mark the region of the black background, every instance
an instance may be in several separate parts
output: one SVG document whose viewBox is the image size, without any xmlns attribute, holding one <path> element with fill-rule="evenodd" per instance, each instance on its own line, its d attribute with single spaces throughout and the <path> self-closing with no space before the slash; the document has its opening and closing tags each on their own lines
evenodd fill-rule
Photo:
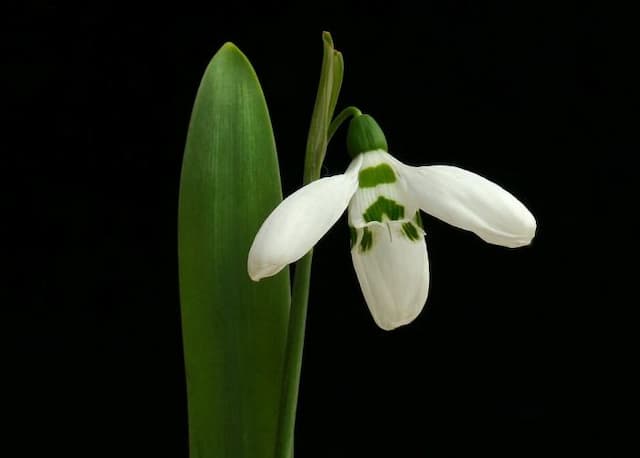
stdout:
<svg viewBox="0 0 640 458">
<path fill-rule="evenodd" d="M 380 3 L 330 6 L 319 16 L 306 7 L 237 5 L 205 14 L 138 19 L 107 7 L 77 12 L 48 4 L 10 16 L 3 32 L 4 127 L 3 158 L 10 235 L 5 239 L 9 268 L 2 324 L 10 338 L 6 369 L 9 433 L 25 457 L 40 449 L 72 456 L 188 457 L 185 390 L 177 280 L 176 214 L 181 160 L 192 103 L 202 74 L 210 58 L 225 41 L 233 41 L 249 57 L 260 78 L 271 113 L 278 148 L 285 196 L 300 187 L 305 141 L 319 75 L 322 30 L 330 30 L 345 59 L 345 79 L 338 108 L 354 104 L 375 117 L 384 129 L 393 155 L 411 165 L 446 163 L 470 169 L 494 180 L 521 199 L 538 219 L 538 233 L 531 247 L 513 250 L 493 246 L 425 215 L 432 284 L 426 308 L 414 323 L 390 333 L 377 329 L 365 305 L 350 261 L 346 223 L 337 224 L 320 242 L 315 253 L 296 440 L 297 456 L 476 456 L 482 454 L 541 455 L 613 446 L 605 431 L 617 418 L 618 357 L 629 335 L 619 330 L 635 267 L 626 268 L 637 226 L 628 209 L 638 208 L 631 196 L 633 169 L 626 157 L 635 150 L 624 134 L 635 89 L 627 80 L 628 40 L 610 34 L 598 7 L 485 5 L 459 1 L 412 11 Z M 341 173 L 349 163 L 341 131 L 330 146 L 323 175 Z"/>
</svg>

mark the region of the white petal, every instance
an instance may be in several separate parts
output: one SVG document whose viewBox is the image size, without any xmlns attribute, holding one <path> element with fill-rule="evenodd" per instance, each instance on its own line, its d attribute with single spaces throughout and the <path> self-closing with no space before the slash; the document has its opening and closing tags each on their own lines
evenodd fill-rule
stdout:
<svg viewBox="0 0 640 458">
<path fill-rule="evenodd" d="M 351 251 L 354 267 L 369 309 L 377 325 L 383 329 L 390 330 L 409 323 L 414 320 L 423 308 L 427 298 L 429 283 L 428 256 L 423 232 L 417 228 L 417 240 L 411 240 L 402 232 L 402 225 L 407 222 L 391 222 L 386 224 L 380 223 L 373 223 L 366 227 L 358 230 L 359 236 Z M 362 250 L 362 237 L 365 230 L 370 231 L 372 236 L 371 248 Z"/>
<path fill-rule="evenodd" d="M 274 275 L 280 271 L 288 264 L 296 261 L 305 255 L 334 224 L 345 210 L 358 185 L 358 173 L 362 160 L 360 154 L 350 165 L 345 174 L 320 179 L 305 186 L 289 196 L 270 214 L 261 227 L 256 236 L 249 252 L 248 263 L 248 275 L 255 281 Z"/>
<path fill-rule="evenodd" d="M 460 168 L 451 166 L 438 166 L 412 167 L 404 165 L 401 172 L 408 185 L 409 190 L 420 207 L 426 212 L 454 226 L 471 231 L 487 242 L 512 248 L 528 245 L 534 237 L 536 230 L 536 220 L 528 209 L 512 195 L 498 185 L 476 174 Z"/>
</svg>

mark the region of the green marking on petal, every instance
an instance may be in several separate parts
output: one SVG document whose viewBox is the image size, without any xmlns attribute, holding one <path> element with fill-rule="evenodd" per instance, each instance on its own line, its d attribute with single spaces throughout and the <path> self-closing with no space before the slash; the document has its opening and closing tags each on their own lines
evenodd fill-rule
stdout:
<svg viewBox="0 0 640 458">
<path fill-rule="evenodd" d="M 424 229 L 420 212 L 419 210 L 415 213 L 414 220 L 416 224 L 420 229 Z"/>
<path fill-rule="evenodd" d="M 376 166 L 363 169 L 359 172 L 359 187 L 362 188 L 374 187 L 380 184 L 396 182 L 396 177 L 392 168 L 387 163 L 383 163 Z"/>
<path fill-rule="evenodd" d="M 406 235 L 409 240 L 414 241 L 419 240 L 419 234 L 417 228 L 411 222 L 407 222 L 402 224 L 402 230 L 404 235 Z"/>
<path fill-rule="evenodd" d="M 360 248 L 362 252 L 365 252 L 372 248 L 373 242 L 373 235 L 371 231 L 369 231 L 369 229 L 365 227 L 363 230 L 362 238 L 360 242 Z"/>
<path fill-rule="evenodd" d="M 350 236 L 350 248 L 353 248 L 357 241 L 357 232 L 355 228 L 351 226 L 349 226 Z"/>
<path fill-rule="evenodd" d="M 381 196 L 363 213 L 363 217 L 366 222 L 370 222 L 374 221 L 383 222 L 383 216 L 386 215 L 389 220 L 398 220 L 404 218 L 404 207 L 393 200 Z"/>
</svg>

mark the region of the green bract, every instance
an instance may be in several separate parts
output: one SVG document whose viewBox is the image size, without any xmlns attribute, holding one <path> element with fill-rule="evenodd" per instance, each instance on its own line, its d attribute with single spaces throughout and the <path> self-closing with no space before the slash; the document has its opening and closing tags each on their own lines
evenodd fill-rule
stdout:
<svg viewBox="0 0 640 458">
<path fill-rule="evenodd" d="M 179 259 L 182 320 L 188 396 L 190 451 L 192 458 L 244 457 L 249 458 L 274 457 L 290 299 L 290 289 L 288 268 L 270 279 L 255 284 L 248 276 L 246 262 L 250 245 L 260 225 L 282 198 L 274 138 L 265 100 L 257 77 L 248 60 L 233 44 L 227 43 L 214 56 L 204 74 L 195 100 L 187 138 L 181 178 L 179 212 Z"/>
</svg>

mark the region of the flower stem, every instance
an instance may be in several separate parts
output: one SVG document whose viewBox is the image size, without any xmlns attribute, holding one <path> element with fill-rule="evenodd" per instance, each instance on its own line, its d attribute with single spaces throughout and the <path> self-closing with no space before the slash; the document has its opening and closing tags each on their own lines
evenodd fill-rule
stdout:
<svg viewBox="0 0 640 458">
<path fill-rule="evenodd" d="M 360 115 L 362 114 L 360 110 L 353 106 L 349 106 L 341 111 L 334 119 L 330 124 L 327 137 L 329 142 L 337 130 L 349 117 Z"/>
<path fill-rule="evenodd" d="M 275 447 L 275 458 L 293 458 L 295 422 L 300 380 L 308 300 L 309 296 L 312 255 L 312 249 L 296 263 L 285 355 L 278 429 Z M 307 140 L 303 181 L 305 185 L 318 179 L 328 144 L 331 121 L 341 87 L 343 72 L 343 62 L 342 55 L 334 49 L 331 35 L 327 32 L 323 32 L 323 58 L 319 85 Z"/>
<path fill-rule="evenodd" d="M 310 284 L 310 279 L 312 259 L 312 250 L 296 263 L 288 331 L 282 394 L 279 429 L 276 446 L 276 458 L 293 458 L 293 451 L 296 411 L 300 380 L 305 332 L 305 327 Z"/>
</svg>

